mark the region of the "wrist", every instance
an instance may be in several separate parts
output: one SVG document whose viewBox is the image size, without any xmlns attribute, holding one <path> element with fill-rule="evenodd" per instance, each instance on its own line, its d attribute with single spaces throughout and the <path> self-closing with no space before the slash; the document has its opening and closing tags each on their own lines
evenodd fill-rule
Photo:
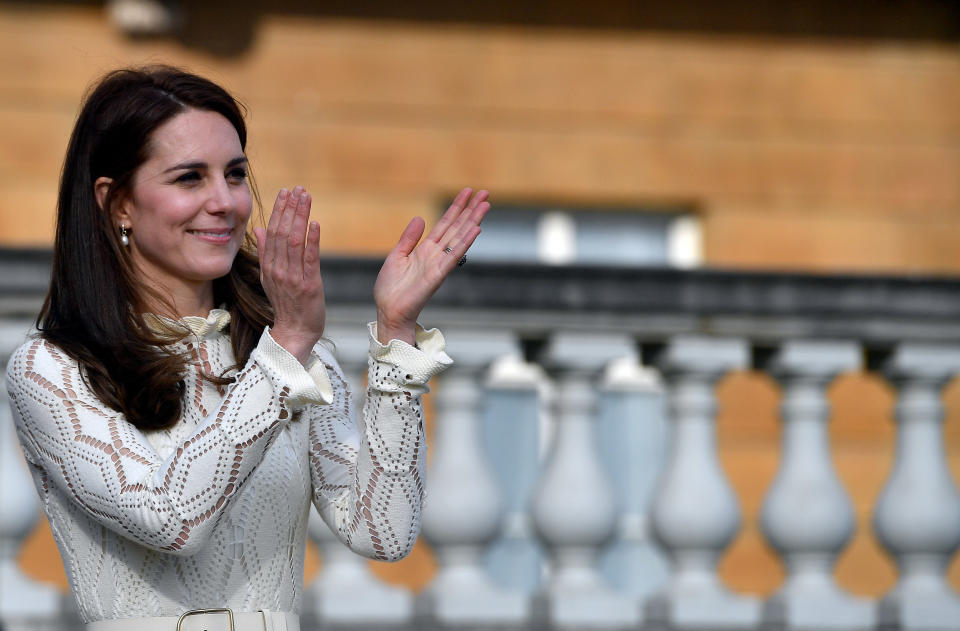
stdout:
<svg viewBox="0 0 960 631">
<path fill-rule="evenodd" d="M 378 312 L 377 325 L 377 338 L 380 343 L 385 346 L 392 340 L 396 339 L 407 343 L 413 346 L 416 341 L 416 322 L 392 321 Z"/>
<path fill-rule="evenodd" d="M 291 332 L 281 328 L 271 328 L 269 333 L 276 343 L 283 347 L 288 352 L 292 355 L 304 366 L 306 366 L 310 358 L 313 347 L 319 339 L 319 336 Z"/>
</svg>

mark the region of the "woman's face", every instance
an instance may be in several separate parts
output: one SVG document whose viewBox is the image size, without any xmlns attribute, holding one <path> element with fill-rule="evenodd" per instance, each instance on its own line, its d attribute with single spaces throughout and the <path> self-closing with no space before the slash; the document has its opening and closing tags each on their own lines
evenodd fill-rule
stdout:
<svg viewBox="0 0 960 631">
<path fill-rule="evenodd" d="M 212 292 L 212 281 L 227 274 L 242 243 L 252 208 L 251 195 L 247 179 L 247 163 L 237 132 L 228 120 L 220 114 L 205 110 L 187 109 L 154 130 L 148 145 L 148 159 L 135 171 L 130 194 L 121 202 L 118 220 L 129 228 L 129 252 L 145 283 L 175 297 L 204 291 Z"/>
</svg>

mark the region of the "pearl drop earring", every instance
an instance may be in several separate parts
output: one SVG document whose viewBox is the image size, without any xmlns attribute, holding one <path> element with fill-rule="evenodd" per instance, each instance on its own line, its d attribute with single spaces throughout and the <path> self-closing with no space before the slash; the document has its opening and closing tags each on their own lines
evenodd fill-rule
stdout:
<svg viewBox="0 0 960 631">
<path fill-rule="evenodd" d="M 130 230 L 122 223 L 120 227 L 121 239 L 122 246 L 129 247 L 129 235 Z"/>
</svg>

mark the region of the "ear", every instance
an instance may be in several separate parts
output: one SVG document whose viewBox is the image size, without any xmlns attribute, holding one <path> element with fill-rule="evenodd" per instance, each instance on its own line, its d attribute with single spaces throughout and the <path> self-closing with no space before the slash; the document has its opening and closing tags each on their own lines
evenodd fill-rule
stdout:
<svg viewBox="0 0 960 631">
<path fill-rule="evenodd" d="M 117 203 L 123 200 L 114 199 L 111 209 L 105 208 L 107 198 L 110 188 L 113 183 L 113 179 L 108 177 L 100 177 L 95 180 L 94 187 L 95 196 L 98 207 L 102 210 L 107 210 L 110 212 L 112 221 L 118 224 L 124 224 L 129 226 L 131 221 L 124 203 Z"/>
<path fill-rule="evenodd" d="M 107 177 L 98 177 L 94 183 L 94 191 L 97 204 L 100 209 L 104 211 L 104 207 L 109 189 L 114 179 Z"/>
</svg>

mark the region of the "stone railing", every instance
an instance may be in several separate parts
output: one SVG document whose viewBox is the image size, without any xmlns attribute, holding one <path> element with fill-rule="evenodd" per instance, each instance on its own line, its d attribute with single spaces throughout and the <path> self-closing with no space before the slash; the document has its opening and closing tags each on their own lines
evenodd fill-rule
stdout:
<svg viewBox="0 0 960 631">
<path fill-rule="evenodd" d="M 939 279 L 628 269 L 523 267 L 469 264 L 448 281 L 423 317 L 424 324 L 442 327 L 456 364 L 434 381 L 434 433 L 423 534 L 438 558 L 438 571 L 426 590 L 416 594 L 376 581 L 364 560 L 343 549 L 317 518 L 310 529 L 324 561 L 320 576 L 305 588 L 303 628 L 627 628 L 960 629 L 960 601 L 944 574 L 960 543 L 960 495 L 948 468 L 943 440 L 941 390 L 960 370 L 960 281 Z M 782 386 L 781 465 L 761 510 L 761 530 L 785 564 L 787 576 L 779 591 L 767 599 L 729 592 L 719 581 L 716 562 L 742 526 L 737 498 L 717 459 L 715 383 L 733 370 L 761 369 Z M 879 601 L 852 596 L 835 583 L 832 566 L 856 527 L 852 502 L 830 463 L 828 387 L 839 375 L 874 370 L 898 391 L 896 463 L 873 511 L 873 530 L 900 570 L 897 586 Z M 6 628 L 71 628 L 69 608 L 48 588 L 25 579 L 14 559 L 39 513 L 4 410 L 0 430 L 0 623 Z M 360 323 L 373 316 L 369 297 L 378 261 L 328 258 L 324 263 L 329 310 L 328 336 L 335 340 L 344 370 L 357 385 L 363 382 L 366 343 Z M 45 290 L 48 253 L 0 252 L 0 355 L 8 354 L 23 336 Z"/>
</svg>

